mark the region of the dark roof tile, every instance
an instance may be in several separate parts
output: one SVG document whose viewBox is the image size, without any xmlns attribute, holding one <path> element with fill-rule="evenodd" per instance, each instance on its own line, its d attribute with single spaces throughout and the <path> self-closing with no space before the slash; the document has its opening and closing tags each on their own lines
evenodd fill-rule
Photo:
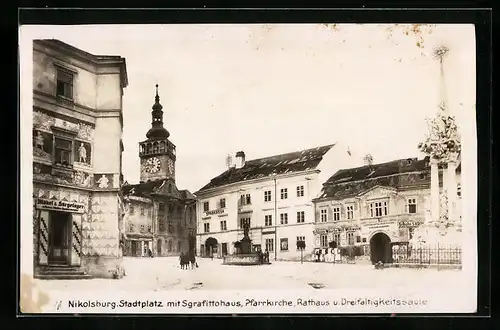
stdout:
<svg viewBox="0 0 500 330">
<path fill-rule="evenodd" d="M 322 158 L 334 145 L 334 144 L 324 146 L 278 155 L 246 161 L 244 166 L 241 169 L 231 168 L 214 178 L 206 185 L 199 190 L 199 192 L 209 189 L 219 187 L 238 182 L 262 178 L 276 174 L 283 174 L 293 172 L 297 172 L 309 170 L 317 168 Z"/>
</svg>

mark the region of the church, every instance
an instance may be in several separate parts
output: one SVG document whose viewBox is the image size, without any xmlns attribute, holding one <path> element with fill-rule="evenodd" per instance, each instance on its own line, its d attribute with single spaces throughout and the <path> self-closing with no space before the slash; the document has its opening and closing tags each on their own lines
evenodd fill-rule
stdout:
<svg viewBox="0 0 500 330">
<path fill-rule="evenodd" d="M 175 176 L 176 146 L 169 140 L 170 134 L 164 127 L 162 107 L 158 93 L 158 84 L 156 90 L 155 102 L 152 108 L 152 120 L 151 127 L 146 134 L 146 140 L 139 143 L 140 173 L 140 184 L 123 184 L 121 191 L 125 204 L 126 211 L 123 222 L 122 234 L 122 243 L 125 256 L 141 257 L 156 256 L 173 256 L 195 251 L 196 233 L 196 197 L 187 190 L 181 190 L 176 185 Z"/>
</svg>

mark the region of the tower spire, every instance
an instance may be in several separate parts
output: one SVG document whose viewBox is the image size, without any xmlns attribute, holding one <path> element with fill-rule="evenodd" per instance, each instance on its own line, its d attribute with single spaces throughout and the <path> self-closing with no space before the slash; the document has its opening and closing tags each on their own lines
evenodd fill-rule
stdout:
<svg viewBox="0 0 500 330">
<path fill-rule="evenodd" d="M 439 93 L 440 100 L 439 107 L 442 112 L 447 114 L 449 111 L 448 107 L 449 107 L 447 96 L 445 80 L 444 71 L 444 58 L 447 54 L 449 50 L 446 46 L 440 46 L 434 49 L 434 57 L 439 60 L 440 70 L 440 78 L 439 85 L 440 83 L 439 89 L 440 95 Z"/>
<path fill-rule="evenodd" d="M 146 137 L 149 139 L 161 139 L 168 138 L 170 134 L 163 126 L 163 110 L 162 112 L 163 107 L 160 103 L 160 99 L 158 91 L 158 84 L 155 85 L 156 89 L 155 102 L 152 108 L 152 113 L 151 111 L 152 118 L 151 129 L 147 132 Z"/>
</svg>

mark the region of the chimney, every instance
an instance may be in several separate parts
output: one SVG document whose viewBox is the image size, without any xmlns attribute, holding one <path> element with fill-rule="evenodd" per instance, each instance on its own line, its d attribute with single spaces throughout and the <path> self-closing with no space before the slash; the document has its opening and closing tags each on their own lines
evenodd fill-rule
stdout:
<svg viewBox="0 0 500 330">
<path fill-rule="evenodd" d="M 245 153 L 242 151 L 238 151 L 236 154 L 236 168 L 242 168 L 245 164 Z"/>
<path fill-rule="evenodd" d="M 229 153 L 226 158 L 226 165 L 228 169 L 232 167 L 233 167 L 233 162 L 232 157 Z"/>
</svg>

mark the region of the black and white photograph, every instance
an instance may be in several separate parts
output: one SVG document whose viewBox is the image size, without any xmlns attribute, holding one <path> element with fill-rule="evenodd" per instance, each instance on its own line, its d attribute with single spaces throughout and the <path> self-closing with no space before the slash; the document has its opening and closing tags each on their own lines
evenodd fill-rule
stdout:
<svg viewBox="0 0 500 330">
<path fill-rule="evenodd" d="M 21 310 L 31 313 L 159 313 L 163 314 L 324 313 L 474 313 L 477 299 L 477 251 L 476 48 L 473 24 L 307 24 L 206 24 L 21 26 L 20 30 L 21 210 Z"/>
</svg>

